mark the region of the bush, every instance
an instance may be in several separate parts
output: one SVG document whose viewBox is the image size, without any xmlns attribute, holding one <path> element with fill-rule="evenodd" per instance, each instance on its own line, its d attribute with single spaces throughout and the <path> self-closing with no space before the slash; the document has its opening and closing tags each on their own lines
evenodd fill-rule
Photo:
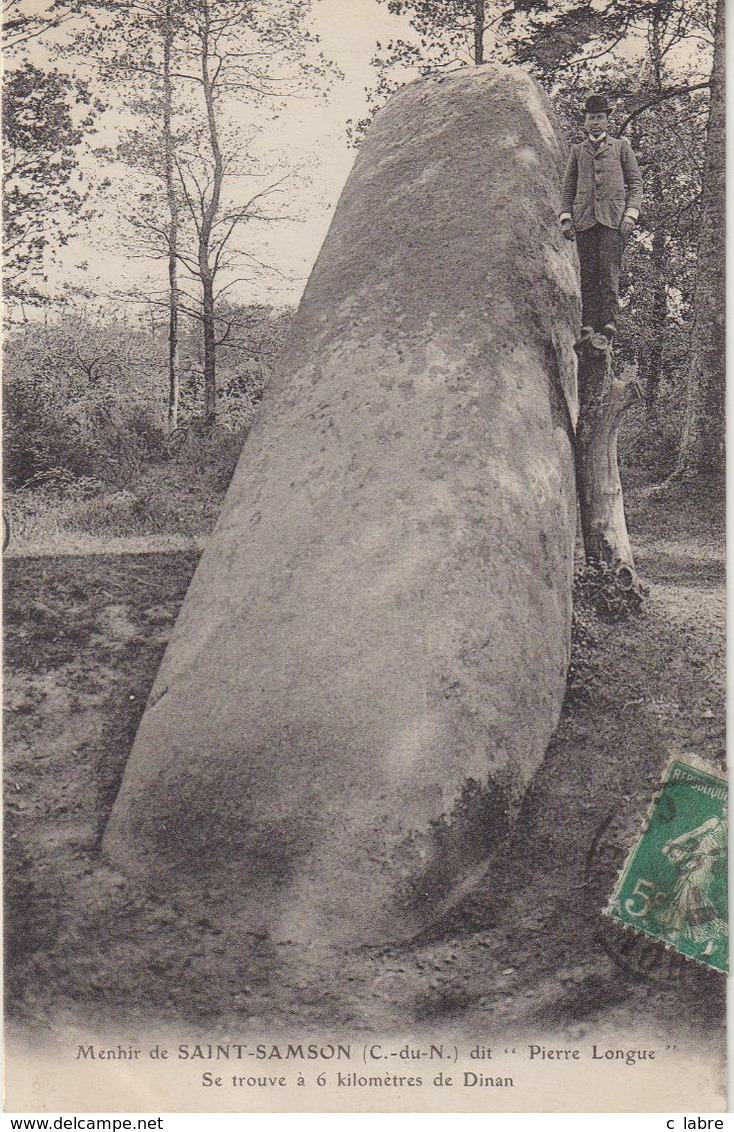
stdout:
<svg viewBox="0 0 734 1132">
<path fill-rule="evenodd" d="M 172 456 L 167 434 L 167 346 L 165 326 L 146 330 L 82 314 L 65 315 L 51 326 L 31 322 L 7 334 L 4 373 L 5 422 L 3 471 L 17 537 L 38 542 L 70 532 L 106 537 L 151 533 L 203 534 L 211 530 L 246 436 L 255 416 L 289 321 L 289 314 L 275 314 L 268 307 L 228 308 L 234 331 L 218 355 L 218 423 L 214 433 L 195 427 L 203 412 L 203 378 L 199 356 L 200 332 L 196 324 L 182 328 L 180 340 L 180 422 L 185 440 Z"/>
<path fill-rule="evenodd" d="M 624 471 L 633 468 L 642 474 L 643 479 L 656 482 L 666 479 L 675 469 L 683 426 L 685 399 L 680 393 L 666 387 L 662 392 L 656 411 L 651 412 L 642 405 L 636 407 L 625 416 L 620 430 L 619 445 L 620 466 Z"/>
<path fill-rule="evenodd" d="M 615 621 L 624 620 L 640 612 L 646 590 L 630 576 L 630 572 L 625 569 L 621 570 L 601 561 L 591 560 L 576 568 L 574 582 L 574 609 L 578 611 L 585 610 L 593 610 L 602 620 Z"/>
<path fill-rule="evenodd" d="M 33 326 L 7 336 L 3 383 L 4 408 L 4 482 L 12 489 L 21 488 L 54 471 L 72 478 L 91 477 L 110 483 L 125 482 L 139 470 L 141 461 L 162 450 L 163 441 L 159 358 L 141 333 L 114 324 L 102 325 L 79 319 L 73 327 L 66 321 L 52 327 Z"/>
<path fill-rule="evenodd" d="M 573 596 L 572 646 L 567 682 L 567 702 L 592 703 L 598 691 L 602 674 L 598 657 L 604 623 L 624 621 L 640 614 L 647 591 L 639 582 L 630 586 L 629 578 L 603 562 L 592 561 L 578 566 L 575 573 Z"/>
</svg>

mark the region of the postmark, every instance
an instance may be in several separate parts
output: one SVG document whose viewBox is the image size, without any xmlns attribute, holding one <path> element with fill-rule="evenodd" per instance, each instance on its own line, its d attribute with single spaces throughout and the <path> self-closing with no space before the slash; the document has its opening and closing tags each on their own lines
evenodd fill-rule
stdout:
<svg viewBox="0 0 734 1132">
<path fill-rule="evenodd" d="M 661 788 L 652 803 L 644 829 L 628 855 L 604 913 L 619 923 L 660 941 L 682 955 L 699 961 L 716 970 L 728 972 L 727 857 L 728 831 L 727 808 L 728 790 L 726 780 L 687 762 L 675 759 L 667 767 Z"/>
</svg>

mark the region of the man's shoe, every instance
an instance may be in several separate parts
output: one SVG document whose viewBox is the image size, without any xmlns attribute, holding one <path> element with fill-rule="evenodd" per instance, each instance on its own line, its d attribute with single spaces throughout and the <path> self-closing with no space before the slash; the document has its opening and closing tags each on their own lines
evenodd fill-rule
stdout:
<svg viewBox="0 0 734 1132">
<path fill-rule="evenodd" d="M 616 326 L 611 323 L 607 323 L 602 329 L 602 334 L 606 337 L 610 344 L 612 343 L 616 335 Z"/>
<path fill-rule="evenodd" d="M 574 344 L 574 348 L 577 353 L 580 353 L 586 343 L 590 340 L 594 333 L 594 328 L 590 326 L 582 326 L 580 333 L 580 336 Z"/>
</svg>

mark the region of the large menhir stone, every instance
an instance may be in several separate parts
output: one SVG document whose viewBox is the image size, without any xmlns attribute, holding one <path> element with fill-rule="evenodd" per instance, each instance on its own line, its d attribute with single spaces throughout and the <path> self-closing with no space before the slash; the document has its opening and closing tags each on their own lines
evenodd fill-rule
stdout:
<svg viewBox="0 0 734 1132">
<path fill-rule="evenodd" d="M 186 891 L 210 906 L 224 902 L 246 930 L 268 929 L 275 938 L 370 941 L 402 937 L 420 928 L 455 884 L 495 847 L 541 760 L 559 716 L 569 655 L 575 500 L 570 418 L 575 416 L 574 325 L 579 312 L 571 250 L 561 239 L 555 216 L 564 151 L 547 100 L 531 79 L 519 70 L 489 66 L 414 82 L 394 97 L 377 117 L 359 153 L 294 322 L 285 354 L 248 438 L 219 521 L 190 587 L 144 715 L 103 842 L 115 865 L 162 892 Z"/>
</svg>

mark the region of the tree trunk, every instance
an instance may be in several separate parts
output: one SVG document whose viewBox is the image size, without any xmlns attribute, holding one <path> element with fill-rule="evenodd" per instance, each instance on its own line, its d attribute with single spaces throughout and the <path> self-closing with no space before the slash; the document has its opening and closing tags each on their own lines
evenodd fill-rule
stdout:
<svg viewBox="0 0 734 1132">
<path fill-rule="evenodd" d="M 725 347 L 726 343 L 725 314 L 725 0 L 717 0 L 713 67 L 710 86 L 710 107 L 707 131 L 707 148 L 703 190 L 701 225 L 685 418 L 675 478 L 688 479 L 701 474 L 724 474 Z"/>
<path fill-rule="evenodd" d="M 651 258 L 651 269 L 653 294 L 648 314 L 649 339 L 641 360 L 640 377 L 645 395 L 646 408 L 653 412 L 657 406 L 661 381 L 667 315 L 666 252 L 665 234 L 658 217 L 652 239 Z M 661 199 L 663 188 L 659 172 L 656 168 L 651 179 L 652 198 L 657 201 Z"/>
<path fill-rule="evenodd" d="M 651 251 L 652 299 L 648 313 L 648 327 L 650 334 L 643 356 L 640 371 L 648 411 L 655 412 L 660 388 L 667 307 L 667 296 L 665 268 L 666 254 L 665 232 L 661 217 L 658 212 L 655 217 Z M 654 91 L 657 96 L 663 93 L 664 86 L 663 69 L 663 37 L 667 14 L 661 6 L 653 6 L 648 44 Z M 650 170 L 650 181 L 651 197 L 654 202 L 662 202 L 664 190 L 659 164 L 655 161 Z M 637 144 L 641 140 L 638 135 Z"/>
<path fill-rule="evenodd" d="M 667 290 L 662 272 L 664 264 L 660 263 L 660 274 L 656 274 L 654 295 L 651 316 L 652 339 L 645 360 L 644 368 L 645 388 L 645 397 L 648 410 L 656 412 L 662 375 L 667 309 Z M 661 234 L 656 234 L 653 243 L 662 239 Z M 655 258 L 655 248 L 653 248 L 653 261 Z"/>
<path fill-rule="evenodd" d="M 577 484 L 586 561 L 605 562 L 627 579 L 631 588 L 637 584 L 636 571 L 625 520 L 622 489 L 617 460 L 617 442 L 619 426 L 624 412 L 641 397 L 641 391 L 636 381 L 621 381 L 614 376 L 611 350 L 602 335 L 594 335 L 580 351 L 579 371 L 580 414 L 576 432 L 576 458 Z"/>
<path fill-rule="evenodd" d="M 167 202 L 169 213 L 168 242 L 169 316 L 168 335 L 168 370 L 169 380 L 168 403 L 168 427 L 169 435 L 176 429 L 178 421 L 179 392 L 178 355 L 178 291 L 177 268 L 179 213 L 174 181 L 174 164 L 172 122 L 172 91 L 171 62 L 174 32 L 174 26 L 171 16 L 171 0 L 167 0 L 165 15 L 163 65 L 163 139 L 165 159 L 165 178 Z"/>
<path fill-rule="evenodd" d="M 224 164 L 220 145 L 215 106 L 215 84 L 221 65 L 221 59 L 216 62 L 213 76 L 209 70 L 210 58 L 210 43 L 209 39 L 210 13 L 209 3 L 205 0 L 203 10 L 205 19 L 201 42 L 201 75 L 206 108 L 209 139 L 213 161 L 211 196 L 204 207 L 199 233 L 199 271 L 202 287 L 202 311 L 204 358 L 205 414 L 208 421 L 213 422 L 216 416 L 216 341 L 215 330 L 214 285 L 216 270 L 210 263 L 210 245 L 213 227 L 219 210 L 224 172 Z"/>
<path fill-rule="evenodd" d="M 486 0 L 475 0 L 474 39 L 474 61 L 476 65 L 481 65 L 484 61 L 484 49 L 485 15 Z"/>
<path fill-rule="evenodd" d="M 202 274 L 202 283 L 203 297 L 202 301 L 204 390 L 205 402 L 205 419 L 211 423 L 216 419 L 216 354 L 213 281 L 211 273 Z"/>
</svg>

